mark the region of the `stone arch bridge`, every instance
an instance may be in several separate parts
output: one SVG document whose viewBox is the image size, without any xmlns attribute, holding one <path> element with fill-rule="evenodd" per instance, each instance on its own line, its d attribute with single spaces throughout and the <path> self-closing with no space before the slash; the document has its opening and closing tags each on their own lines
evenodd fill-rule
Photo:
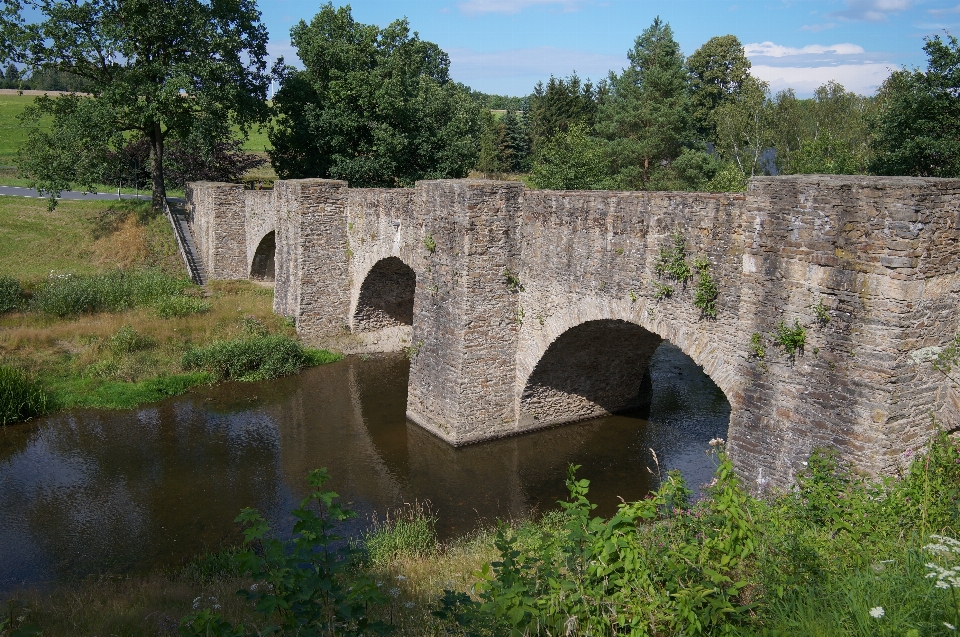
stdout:
<svg viewBox="0 0 960 637">
<path fill-rule="evenodd" d="M 406 349 L 411 359 L 407 417 L 455 446 L 641 407 L 648 359 L 662 340 L 673 342 L 706 371 L 730 401 L 729 449 L 741 475 L 758 487 L 788 485 L 814 446 L 833 446 L 865 470 L 892 471 L 907 450 L 921 446 L 937 427 L 960 428 L 960 384 L 933 368 L 931 361 L 960 330 L 960 180 L 805 176 L 752 179 L 745 194 L 530 191 L 518 183 L 464 180 L 426 181 L 411 189 L 351 189 L 344 182 L 325 180 L 278 181 L 273 191 L 247 191 L 234 184 L 194 183 L 187 188 L 188 209 L 197 248 L 212 279 L 275 278 L 275 312 L 292 317 L 305 340 L 354 352 Z M 694 303 L 697 275 L 683 284 L 657 273 L 657 260 L 680 235 L 688 264 L 699 258 L 717 287 L 716 317 L 707 317 Z M 805 346 L 791 357 L 774 336 L 780 324 L 806 326 Z M 759 358 L 754 333 L 765 353 Z"/>
</svg>

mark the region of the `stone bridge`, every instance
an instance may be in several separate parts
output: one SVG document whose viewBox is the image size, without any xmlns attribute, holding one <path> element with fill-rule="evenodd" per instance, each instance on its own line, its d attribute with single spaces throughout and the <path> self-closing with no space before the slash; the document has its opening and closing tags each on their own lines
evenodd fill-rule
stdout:
<svg viewBox="0 0 960 637">
<path fill-rule="evenodd" d="M 814 447 L 830 446 L 867 471 L 890 472 L 937 428 L 960 428 L 960 384 L 932 366 L 932 360 L 960 330 L 960 180 L 803 176 L 752 179 L 746 194 L 533 191 L 513 182 L 457 180 L 419 182 L 415 189 L 350 189 L 345 182 L 325 180 L 278 181 L 273 191 L 245 191 L 238 185 L 202 182 L 189 185 L 186 197 L 196 243 L 211 279 L 275 278 L 274 311 L 293 318 L 304 340 L 353 352 L 406 350 L 411 360 L 407 417 L 454 446 L 642 407 L 649 395 L 647 361 L 663 339 L 673 343 L 700 365 L 725 394 L 731 406 L 728 447 L 740 473 L 756 487 L 787 485 Z M 679 236 L 690 268 L 696 259 L 717 287 L 715 318 L 694 304 L 698 273 L 683 283 L 657 271 L 658 258 Z M 806 327 L 804 347 L 791 356 L 776 340 L 777 325 Z"/>
</svg>

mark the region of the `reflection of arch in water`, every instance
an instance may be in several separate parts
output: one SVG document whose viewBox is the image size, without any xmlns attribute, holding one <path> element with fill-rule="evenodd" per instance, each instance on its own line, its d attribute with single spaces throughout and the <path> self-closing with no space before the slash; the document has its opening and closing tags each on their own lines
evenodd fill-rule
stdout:
<svg viewBox="0 0 960 637">
<path fill-rule="evenodd" d="M 723 392 L 735 411 L 739 392 L 733 367 L 709 340 L 709 335 L 692 325 L 642 319 L 634 311 L 618 311 L 618 307 L 599 307 L 595 304 L 577 304 L 546 321 L 542 329 L 521 339 L 517 370 L 524 387 L 518 397 L 518 423 L 520 431 L 646 408 L 650 401 L 649 359 L 663 340 L 669 340 L 701 367 Z"/>
<path fill-rule="evenodd" d="M 397 326 L 412 326 L 416 277 L 414 270 L 397 257 L 393 256 L 378 260 L 364 277 L 353 314 L 353 332 L 369 332 Z"/>
<path fill-rule="evenodd" d="M 254 254 L 252 261 L 250 275 L 251 279 L 271 282 L 275 280 L 275 261 L 276 243 L 275 232 L 271 231 L 265 235 L 259 244 Z"/>
</svg>

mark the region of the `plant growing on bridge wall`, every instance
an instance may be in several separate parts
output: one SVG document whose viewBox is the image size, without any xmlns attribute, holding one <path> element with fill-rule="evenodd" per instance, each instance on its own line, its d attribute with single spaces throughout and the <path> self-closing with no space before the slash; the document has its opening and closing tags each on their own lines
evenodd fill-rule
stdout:
<svg viewBox="0 0 960 637">
<path fill-rule="evenodd" d="M 519 292 L 523 291 L 523 286 L 519 278 L 518 273 L 513 273 L 509 268 L 505 268 L 503 272 L 503 276 L 506 284 L 511 292 Z"/>
<path fill-rule="evenodd" d="M 672 287 L 666 284 L 662 284 L 658 282 L 653 283 L 655 290 L 654 295 L 657 300 L 662 300 L 671 297 L 674 291 Z"/>
<path fill-rule="evenodd" d="M 677 231 L 671 235 L 672 245 L 661 247 L 654 269 L 658 276 L 668 276 L 682 284 L 692 276 L 692 272 L 686 260 L 686 253 L 685 240 L 681 231 Z"/>
<path fill-rule="evenodd" d="M 695 289 L 694 300 L 694 304 L 701 312 L 701 316 L 711 318 L 716 318 L 717 312 L 715 303 L 718 296 L 718 287 L 709 272 L 709 262 L 706 257 L 701 255 L 694 261 L 694 267 L 698 274 L 698 281 Z"/>
<path fill-rule="evenodd" d="M 434 239 L 430 233 L 423 239 L 423 245 L 431 254 L 435 252 L 436 248 L 436 243 Z"/>
<path fill-rule="evenodd" d="M 824 303 L 822 297 L 820 297 L 815 305 L 811 306 L 817 322 L 822 329 L 831 319 L 829 312 Z"/>
<path fill-rule="evenodd" d="M 802 354 L 804 349 L 806 334 L 806 329 L 799 323 L 799 319 L 795 319 L 794 323 L 794 327 L 788 327 L 783 319 L 778 323 L 775 329 L 774 339 L 776 343 L 783 347 L 786 354 L 793 359 L 798 352 Z"/>
<path fill-rule="evenodd" d="M 750 346 L 752 354 L 758 359 L 762 361 L 765 355 L 765 349 L 763 345 L 763 336 L 758 332 L 754 332 L 751 336 Z"/>
</svg>

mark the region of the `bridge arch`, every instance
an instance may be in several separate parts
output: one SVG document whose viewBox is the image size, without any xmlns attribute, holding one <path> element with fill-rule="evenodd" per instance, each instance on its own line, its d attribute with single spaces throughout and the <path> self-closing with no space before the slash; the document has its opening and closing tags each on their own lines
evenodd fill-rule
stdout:
<svg viewBox="0 0 960 637">
<path fill-rule="evenodd" d="M 365 271 L 352 304 L 351 327 L 353 332 L 368 332 L 403 326 L 412 326 L 414 302 L 416 286 L 416 274 L 413 268 L 397 256 L 385 256 L 374 261 Z"/>
<path fill-rule="evenodd" d="M 272 229 L 260 240 L 254 253 L 251 261 L 250 272 L 250 278 L 255 280 L 268 281 L 275 281 L 276 232 Z"/>
<path fill-rule="evenodd" d="M 732 411 L 737 409 L 742 391 L 736 370 L 736 361 L 728 360 L 707 331 L 681 321 L 659 318 L 655 303 L 646 304 L 643 300 L 623 303 L 600 298 L 590 298 L 580 303 L 574 303 L 543 322 L 539 329 L 531 329 L 520 339 L 517 362 L 517 422 L 522 431 L 550 425 L 581 420 L 642 407 L 649 397 L 646 393 L 649 381 L 647 374 L 649 359 L 662 341 L 669 341 L 700 366 L 726 396 Z"/>
</svg>

